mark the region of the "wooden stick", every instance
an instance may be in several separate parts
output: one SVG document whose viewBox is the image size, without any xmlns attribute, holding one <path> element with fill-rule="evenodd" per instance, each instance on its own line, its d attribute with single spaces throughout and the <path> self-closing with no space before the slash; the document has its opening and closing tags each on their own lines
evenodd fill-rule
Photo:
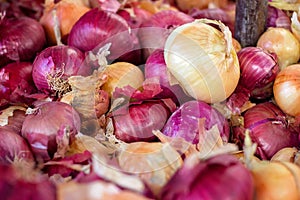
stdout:
<svg viewBox="0 0 300 200">
<path fill-rule="evenodd" d="M 252 46 L 256 46 L 257 41 L 262 33 L 265 31 L 267 16 L 268 0 L 237 0 L 236 3 L 236 12 L 234 36 L 240 43 L 242 47 Z"/>
</svg>

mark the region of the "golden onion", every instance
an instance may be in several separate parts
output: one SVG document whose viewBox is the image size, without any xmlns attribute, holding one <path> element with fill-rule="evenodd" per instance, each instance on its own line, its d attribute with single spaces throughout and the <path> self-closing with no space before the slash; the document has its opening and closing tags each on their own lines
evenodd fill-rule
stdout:
<svg viewBox="0 0 300 200">
<path fill-rule="evenodd" d="M 214 103 L 223 101 L 233 93 L 238 83 L 240 75 L 240 68 L 236 52 L 232 40 L 232 35 L 228 27 L 218 21 L 206 19 L 200 19 L 193 22 L 185 24 L 176 28 L 168 37 L 165 45 L 164 56 L 169 73 L 175 78 L 186 92 L 188 94 L 198 100 L 201 100 L 207 103 Z M 214 28 L 218 25 L 218 29 Z"/>
</svg>

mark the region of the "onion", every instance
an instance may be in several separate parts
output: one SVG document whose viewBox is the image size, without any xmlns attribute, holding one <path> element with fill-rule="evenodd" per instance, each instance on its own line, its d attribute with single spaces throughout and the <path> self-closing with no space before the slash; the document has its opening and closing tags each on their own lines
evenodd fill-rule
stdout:
<svg viewBox="0 0 300 200">
<path fill-rule="evenodd" d="M 30 164 L 21 162 L 13 165 L 0 165 L 0 195 L 2 199 L 22 199 L 41 200 L 39 199 L 48 200 L 56 200 L 56 186 L 52 183 L 50 181 L 47 176 L 45 176 L 35 169 Z"/>
<path fill-rule="evenodd" d="M 83 53 L 79 50 L 77 48 L 63 45 L 58 46 L 52 46 L 47 48 L 40 52 L 36 57 L 33 63 L 33 70 L 32 74 L 34 82 L 37 88 L 42 92 L 46 94 L 59 96 L 69 91 L 70 87 L 67 80 L 70 76 L 76 75 L 80 75 L 85 76 L 90 75 L 92 71 L 91 66 L 86 64 L 84 61 L 85 58 Z"/>
<path fill-rule="evenodd" d="M 272 6 L 268 6 L 268 14 L 266 23 L 266 27 L 278 27 L 285 28 L 289 30 L 291 29 L 291 20 L 289 17 L 283 10 L 276 8 Z"/>
<path fill-rule="evenodd" d="M 186 95 L 182 89 L 179 84 L 171 85 L 170 83 L 166 64 L 164 60 L 164 51 L 160 49 L 157 49 L 149 56 L 145 64 L 144 70 L 145 76 L 146 79 L 153 78 L 158 78 L 163 91 L 156 96 L 156 98 L 172 98 L 173 101 L 177 104 L 183 103 L 189 100 L 191 100 L 191 98 Z"/>
<path fill-rule="evenodd" d="M 292 116 L 296 116 L 300 115 L 300 110 L 299 106 L 300 102 L 300 95 L 298 91 L 299 86 L 298 85 L 300 82 L 300 64 L 296 64 L 288 66 L 282 70 L 281 71 L 276 77 L 273 88 L 274 96 L 276 102 L 281 109 L 286 113 Z"/>
<path fill-rule="evenodd" d="M 22 136 L 26 138 L 34 152 L 35 156 L 44 160 L 49 160 L 57 150 L 57 145 L 56 140 L 57 135 L 61 132 L 66 132 L 68 138 L 71 140 L 73 139 L 80 129 L 80 118 L 78 113 L 68 104 L 60 102 L 47 102 L 40 105 L 34 109 L 31 113 L 27 115 L 23 123 L 22 130 Z"/>
<path fill-rule="evenodd" d="M 169 10 L 165 10 L 156 13 L 151 16 L 147 21 L 143 22 L 138 32 L 139 40 L 140 38 L 142 48 L 144 49 L 143 54 L 146 60 L 150 54 L 156 49 L 164 49 L 164 45 L 166 40 L 169 35 L 175 28 L 179 26 L 193 21 L 194 19 L 190 16 L 186 14 L 179 11 Z"/>
<path fill-rule="evenodd" d="M 117 138 L 125 142 L 146 141 L 152 141 L 156 139 L 156 136 L 151 132 L 154 130 L 161 130 L 166 122 L 171 113 L 171 111 L 163 101 L 159 100 L 155 100 L 153 101 L 146 101 L 139 103 L 132 103 L 130 106 L 126 105 L 118 109 L 112 113 L 112 117 L 114 125 L 114 133 Z"/>
<path fill-rule="evenodd" d="M 212 7 L 217 7 L 222 8 L 224 7 L 228 4 L 228 0 L 200 0 L 202 1 L 194 0 L 167 0 L 170 2 L 174 2 L 176 6 L 177 7 L 181 10 L 185 12 L 187 12 L 192 9 L 195 8 L 199 9 L 203 9 L 207 8 L 211 6 Z"/>
<path fill-rule="evenodd" d="M 152 15 L 152 13 L 148 12 L 149 11 L 137 7 L 133 7 L 131 8 L 119 9 L 117 13 L 119 15 L 123 17 L 127 22 L 132 29 L 139 28 L 143 22 L 149 19 Z"/>
<path fill-rule="evenodd" d="M 89 0 L 90 5 L 92 8 L 96 8 L 96 7 L 101 9 L 102 10 L 116 13 L 120 8 L 122 6 L 120 2 L 117 0 Z"/>
<path fill-rule="evenodd" d="M 294 35 L 298 40 L 299 42 L 300 40 L 300 25 L 299 18 L 297 12 L 293 12 L 291 19 L 291 30 Z"/>
<path fill-rule="evenodd" d="M 206 160 L 200 160 L 196 158 L 197 160 L 191 163 L 186 160 L 183 166 L 176 172 L 163 189 L 161 193 L 161 199 L 169 200 L 208 199 L 222 199 L 241 200 L 239 199 L 248 200 L 252 200 L 254 196 L 253 185 L 254 185 L 250 171 L 234 156 L 226 154 L 222 154 L 210 158 Z"/>
<path fill-rule="evenodd" d="M 19 134 L 21 134 L 22 125 L 25 118 L 25 116 L 26 108 L 22 106 L 10 106 L 2 110 L 0 110 L 0 127 L 8 128 L 9 129 Z"/>
<path fill-rule="evenodd" d="M 287 117 L 278 106 L 271 102 L 264 102 L 260 103 L 249 109 L 243 114 L 242 125 L 240 126 L 233 126 L 233 140 L 243 146 L 245 134 L 245 129 L 249 129 L 250 133 L 250 136 L 254 143 L 258 143 L 257 144 L 256 156 L 262 159 L 270 159 L 276 152 L 285 147 L 297 147 L 299 144 L 298 135 L 298 131 L 292 125 L 288 123 L 288 119 Z"/>
<path fill-rule="evenodd" d="M 30 162 L 34 162 L 34 157 L 28 144 L 25 139 L 21 137 L 18 133 L 10 129 L 5 129 L 7 128 L 0 127 L 0 164 L 11 164 L 13 161 L 18 160 L 26 161 Z"/>
<path fill-rule="evenodd" d="M 29 61 L 35 57 L 37 52 L 41 51 L 44 47 L 46 43 L 46 39 L 43 27 L 39 24 L 37 20 L 28 17 L 12 18 L 8 18 L 4 17 L 4 18 L 0 20 L 0 31 L 1 35 L 0 40 L 0 67 L 10 62 L 17 61 Z"/>
<path fill-rule="evenodd" d="M 206 19 L 199 19 L 191 23 L 186 24 L 176 28 L 169 36 L 165 45 L 164 55 L 168 70 L 173 75 L 175 79 L 187 93 L 195 99 L 211 103 L 221 102 L 231 95 L 235 89 L 238 83 L 240 75 L 240 68 L 236 52 L 232 44 L 232 38 L 230 30 L 222 23 L 217 21 Z M 221 31 L 215 28 L 214 26 L 220 27 Z"/>
<path fill-rule="evenodd" d="M 257 46 L 262 48 L 269 52 L 274 53 L 276 54 L 278 58 L 278 62 L 280 69 L 282 69 L 289 65 L 293 64 L 298 62 L 300 57 L 300 44 L 296 37 L 288 30 L 284 28 L 270 27 L 259 37 L 257 44 Z"/>
<path fill-rule="evenodd" d="M 32 63 L 28 62 L 14 62 L 7 65 L 0 69 L 0 97 L 1 95 L 0 106 L 11 104 L 19 104 L 23 103 L 28 104 L 32 103 L 33 99 L 29 96 L 38 91 L 33 81 L 32 74 Z"/>
<path fill-rule="evenodd" d="M 204 128 L 205 130 L 209 130 L 216 124 L 223 142 L 227 142 L 229 139 L 229 126 L 228 122 L 222 114 L 214 108 L 207 104 L 203 102 L 199 101 L 188 101 L 180 106 L 176 111 L 172 113 L 172 114 L 166 123 L 163 129 L 163 134 L 164 134 L 170 137 L 181 137 L 185 139 L 185 140 L 194 144 L 199 144 L 199 136 L 201 133 L 200 129 Z M 199 120 L 204 118 L 204 127 L 199 127 Z"/>
<path fill-rule="evenodd" d="M 135 142 L 127 145 L 122 151 L 118 157 L 118 162 L 121 169 L 127 173 L 134 174 L 140 177 L 149 187 L 157 197 L 163 187 L 169 180 L 176 171 L 180 168 L 182 164 L 182 160 L 179 153 L 170 146 L 170 144 L 165 144 L 158 142 L 153 142 L 149 143 L 145 142 Z"/>
<path fill-rule="evenodd" d="M 94 8 L 83 15 L 75 24 L 72 28 L 69 35 L 68 40 L 68 45 L 73 46 L 83 51 L 93 51 L 97 52 L 100 48 L 109 43 L 111 43 L 110 54 L 108 57 L 109 60 L 114 60 L 123 56 L 128 56 L 128 54 L 134 50 L 139 49 L 139 43 L 137 38 L 135 34 L 131 32 L 131 30 L 127 22 L 120 16 L 114 13 L 106 11 L 103 11 L 98 8 Z M 126 59 L 130 59 L 130 57 Z"/>
<path fill-rule="evenodd" d="M 54 27 L 57 25 L 61 33 L 61 36 L 63 41 L 67 41 L 67 37 L 70 31 L 77 20 L 85 13 L 91 9 L 87 7 L 76 2 L 69 0 L 65 0 L 54 3 L 56 2 L 54 0 L 52 1 L 46 1 L 44 10 L 42 15 L 39 21 L 40 23 L 44 28 L 46 32 L 48 43 L 53 45 L 56 44 L 56 39 L 54 31 Z M 56 23 L 54 15 L 54 11 L 56 11 L 56 15 L 58 19 L 59 24 L 54 24 Z"/>
</svg>

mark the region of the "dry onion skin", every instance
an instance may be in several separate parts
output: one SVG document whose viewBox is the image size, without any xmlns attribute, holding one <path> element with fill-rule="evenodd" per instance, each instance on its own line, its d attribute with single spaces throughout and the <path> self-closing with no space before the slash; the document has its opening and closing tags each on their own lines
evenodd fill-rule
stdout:
<svg viewBox="0 0 300 200">
<path fill-rule="evenodd" d="M 292 116 L 296 116 L 300 115 L 300 94 L 299 90 L 300 78 L 300 64 L 295 64 L 289 66 L 282 70 L 280 72 L 276 77 L 276 78 L 274 82 L 273 91 L 275 100 L 279 107 L 286 113 Z"/>
<path fill-rule="evenodd" d="M 294 64 L 298 62 L 300 57 L 300 44 L 296 37 L 294 36 L 292 32 L 284 28 L 274 27 L 270 27 L 261 35 L 257 43 L 257 47 L 260 47 L 270 52 L 270 53 L 274 53 L 276 54 L 278 58 L 278 63 L 281 70 L 289 65 Z"/>
<path fill-rule="evenodd" d="M 193 22 L 185 24 L 176 28 L 167 39 L 165 46 L 164 55 L 165 60 L 168 70 L 175 78 L 186 92 L 195 99 L 203 101 L 207 103 L 215 103 L 223 101 L 233 93 L 238 83 L 240 75 L 240 70 L 239 63 L 236 52 L 232 42 L 232 36 L 229 28 L 222 23 L 214 20 L 204 19 L 200 19 Z M 218 26 L 219 30 L 213 26 Z"/>
</svg>

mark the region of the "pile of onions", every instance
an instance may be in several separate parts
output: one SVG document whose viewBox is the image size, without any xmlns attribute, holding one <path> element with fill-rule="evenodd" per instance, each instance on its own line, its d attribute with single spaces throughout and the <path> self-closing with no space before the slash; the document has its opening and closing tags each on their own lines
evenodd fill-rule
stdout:
<svg viewBox="0 0 300 200">
<path fill-rule="evenodd" d="M 114 13 L 108 11 L 104 11 L 99 8 L 94 8 L 89 11 L 82 16 L 74 25 L 71 30 L 68 39 L 68 45 L 75 47 L 82 51 L 92 51 L 96 53 L 100 48 L 109 43 L 111 43 L 110 51 L 110 55 L 108 57 L 109 60 L 114 60 L 119 58 L 123 56 L 128 59 L 131 58 L 128 54 L 134 50 L 139 49 L 139 42 L 136 35 L 132 32 L 127 22 L 120 16 Z"/>
<path fill-rule="evenodd" d="M 282 69 L 289 65 L 294 64 L 298 62 L 300 57 L 300 43 L 296 37 L 295 37 L 291 31 L 285 28 L 275 27 L 270 27 L 260 36 L 258 41 L 257 42 L 257 47 L 260 47 L 272 53 L 276 54 L 278 58 L 278 62 L 280 69 Z"/>
<path fill-rule="evenodd" d="M 161 193 L 161 199 L 168 200 L 177 200 L 200 199 L 225 199 L 238 200 L 242 199 L 247 200 L 252 200 L 254 196 L 253 186 L 254 186 L 253 180 L 250 171 L 234 156 L 225 154 L 221 154 L 207 159 L 208 160 L 201 160 L 198 158 L 190 163 L 186 160 L 182 167 L 178 170 L 176 172 L 163 189 Z"/>
<path fill-rule="evenodd" d="M 231 33 L 227 26 L 220 22 L 207 19 L 198 19 L 193 22 L 185 24 L 175 29 L 168 37 L 165 45 L 164 54 L 166 64 L 169 71 L 175 78 L 186 92 L 195 99 L 203 101 L 207 103 L 214 103 L 223 101 L 233 93 L 238 83 L 240 75 L 240 71 L 239 62 L 235 50 L 233 46 Z M 215 28 L 216 25 L 219 29 Z"/>
<path fill-rule="evenodd" d="M 299 105 L 300 101 L 300 95 L 298 90 L 299 86 L 298 85 L 300 82 L 300 64 L 296 64 L 288 66 L 287 67 L 280 71 L 275 80 L 273 88 L 274 96 L 276 102 L 281 109 L 286 113 L 292 116 L 299 116 L 300 114 L 300 109 Z"/>
<path fill-rule="evenodd" d="M 288 117 L 278 106 L 271 102 L 263 102 L 265 103 L 260 103 L 249 109 L 243 114 L 242 124 L 239 126 L 233 126 L 233 135 L 234 141 L 242 146 L 244 142 L 245 132 L 247 128 L 250 132 L 250 136 L 253 142 L 257 143 L 257 147 L 256 154 L 259 158 L 264 159 L 270 159 L 276 152 L 285 147 L 295 147 L 299 146 L 299 141 L 298 136 L 300 131 L 291 125 L 293 124 L 289 124 Z"/>
<path fill-rule="evenodd" d="M 190 16 L 186 14 L 179 11 L 171 10 L 166 10 L 155 13 L 149 19 L 143 22 L 138 32 L 138 35 L 141 42 L 141 46 L 143 49 L 143 53 L 144 59 L 147 59 L 150 54 L 156 49 L 164 49 L 164 45 L 166 40 L 169 35 L 175 28 L 179 26 L 193 21 L 194 19 Z"/>
<path fill-rule="evenodd" d="M 79 75 L 86 76 L 92 74 L 92 68 L 84 62 L 85 58 L 84 54 L 81 51 L 74 47 L 62 45 L 57 46 L 52 46 L 45 49 L 40 52 L 35 58 L 33 65 L 32 74 L 34 82 L 39 91 L 49 95 L 57 95 L 59 96 L 69 91 L 70 90 L 70 86 L 67 81 L 70 76 Z"/>
<path fill-rule="evenodd" d="M 197 144 L 203 141 L 199 141 L 199 135 L 202 134 L 200 130 L 210 130 L 216 124 L 219 131 L 220 136 L 224 142 L 228 142 L 229 138 L 229 125 L 227 119 L 218 111 L 210 105 L 200 101 L 188 101 L 180 106 L 176 111 L 172 113 L 172 114 L 166 123 L 163 129 L 163 134 L 170 137 L 181 137 L 185 139 L 185 140 L 194 144 Z M 199 120 L 204 119 L 204 124 L 199 125 Z"/>
<path fill-rule="evenodd" d="M 23 123 L 21 134 L 28 141 L 35 155 L 39 159 L 48 160 L 53 157 L 54 154 L 57 150 L 57 135 L 66 135 L 69 141 L 73 140 L 76 135 L 80 129 L 80 119 L 79 115 L 71 105 L 65 103 L 53 101 L 54 102 L 46 102 L 42 103 L 32 110 L 31 113 L 27 115 Z"/>
<path fill-rule="evenodd" d="M 30 148 L 26 140 L 16 132 L 10 129 L 4 128 L 5 127 L 0 127 L 0 164 L 10 164 L 14 161 L 19 160 L 31 162 L 34 162 L 34 157 Z"/>
<path fill-rule="evenodd" d="M 85 6 L 86 5 L 81 5 L 79 1 L 63 0 L 58 2 L 52 1 L 46 1 L 44 6 L 45 6 L 43 13 L 39 21 L 40 23 L 44 28 L 46 32 L 49 45 L 50 44 L 56 44 L 56 39 L 54 31 L 54 27 L 57 26 L 59 27 L 60 33 L 61 36 L 63 41 L 67 41 L 67 37 L 70 31 L 77 20 L 85 13 L 91 9 Z M 57 22 L 55 18 L 55 17 L 57 17 Z M 53 13 L 56 12 L 55 14 Z"/>
<path fill-rule="evenodd" d="M 8 64 L 0 69 L 0 94 L 1 98 L 0 103 L 0 107 L 9 104 L 18 104 L 22 103 L 29 104 L 32 102 L 30 95 L 36 93 L 37 89 L 34 84 L 32 76 L 32 63 L 28 62 L 15 62 Z"/>
<path fill-rule="evenodd" d="M 1 46 L 0 49 L 0 66 L 7 64 L 14 61 L 30 61 L 35 57 L 37 52 L 41 51 L 45 46 L 46 42 L 46 38 L 45 33 L 41 24 L 37 20 L 27 17 L 13 18 L 9 18 L 4 16 L 4 18 L 0 19 L 0 30 L 1 34 L 0 41 Z"/>
</svg>

